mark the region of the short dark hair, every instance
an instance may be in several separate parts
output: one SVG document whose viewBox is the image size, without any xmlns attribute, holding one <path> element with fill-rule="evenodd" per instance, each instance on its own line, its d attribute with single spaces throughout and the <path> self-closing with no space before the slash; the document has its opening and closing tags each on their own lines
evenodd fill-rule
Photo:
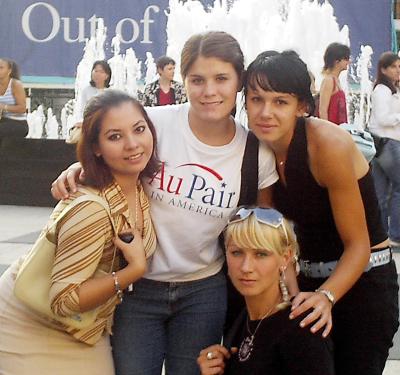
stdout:
<svg viewBox="0 0 400 375">
<path fill-rule="evenodd" d="M 6 58 L 4 58 L 0 57 L 0 60 L 5 61 L 11 71 L 10 78 L 20 80 L 20 71 L 18 66 L 16 62 L 13 60 Z"/>
<path fill-rule="evenodd" d="M 104 84 L 107 89 L 110 85 L 110 82 L 112 74 L 111 68 L 107 61 L 103 60 L 98 60 L 94 62 L 92 67 L 91 72 L 99 65 L 100 65 L 108 76 L 108 78 L 106 79 Z M 93 87 L 95 87 L 95 83 L 91 78 L 90 85 Z"/>
<path fill-rule="evenodd" d="M 145 169 L 140 173 L 139 178 L 146 177 L 151 177 L 159 170 L 160 164 L 157 154 L 157 141 L 155 128 L 144 108 L 139 101 L 122 91 L 110 89 L 91 98 L 85 108 L 82 129 L 82 133 L 77 145 L 77 157 L 85 171 L 85 184 L 91 186 L 102 189 L 110 185 L 114 179 L 108 166 L 104 163 L 103 159 L 96 156 L 95 149 L 98 144 L 99 136 L 102 122 L 107 112 L 111 109 L 117 107 L 126 102 L 130 103 L 141 112 L 150 129 L 153 139 L 153 148 L 151 157 Z"/>
<path fill-rule="evenodd" d="M 374 85 L 374 89 L 378 84 L 382 84 L 385 85 L 391 90 L 392 94 L 395 94 L 397 90 L 394 84 L 387 77 L 382 71 L 382 69 L 386 69 L 387 68 L 391 65 L 398 60 L 400 60 L 400 57 L 396 54 L 392 52 L 389 51 L 387 52 L 382 53 L 378 61 L 377 70 L 377 74 L 376 79 Z"/>
<path fill-rule="evenodd" d="M 165 56 L 161 56 L 161 57 L 157 59 L 156 64 L 156 68 L 159 69 L 163 70 L 165 66 L 170 64 L 175 66 L 176 64 L 175 59 L 174 61 L 171 57 Z"/>
<path fill-rule="evenodd" d="M 196 34 L 189 38 L 185 43 L 181 53 L 181 62 L 180 71 L 184 81 L 191 67 L 199 56 L 210 57 L 214 57 L 228 63 L 232 64 L 237 74 L 240 81 L 241 81 L 244 70 L 244 58 L 243 53 L 237 40 L 231 35 L 225 32 L 219 31 L 211 31 L 201 34 Z"/>
<path fill-rule="evenodd" d="M 324 56 L 324 65 L 323 69 L 324 71 L 328 69 L 330 69 L 334 67 L 336 61 L 339 61 L 344 59 L 348 60 L 350 57 L 351 52 L 349 47 L 346 45 L 339 43 L 334 42 L 334 43 L 329 44 L 325 51 Z"/>
<path fill-rule="evenodd" d="M 259 54 L 253 62 L 249 66 L 244 77 L 244 96 L 247 96 L 249 88 L 254 89 L 258 86 L 265 91 L 270 91 L 287 93 L 295 95 L 298 99 L 306 104 L 308 114 L 314 113 L 315 107 L 314 99 L 310 89 L 311 82 L 307 67 L 296 52 L 292 50 L 287 50 L 280 53 L 273 52 Z"/>
</svg>

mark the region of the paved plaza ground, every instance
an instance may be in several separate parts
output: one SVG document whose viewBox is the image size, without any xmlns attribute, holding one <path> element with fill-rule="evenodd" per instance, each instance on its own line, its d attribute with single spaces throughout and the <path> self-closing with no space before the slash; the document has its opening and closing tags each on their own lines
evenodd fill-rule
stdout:
<svg viewBox="0 0 400 375">
<path fill-rule="evenodd" d="M 29 250 L 37 237 L 39 232 L 47 221 L 52 209 L 45 207 L 37 207 L 15 206 L 0 205 L 0 274 L 17 258 Z M 400 333 L 398 332 L 395 337 L 395 341 L 394 346 L 391 350 L 389 359 L 385 368 L 384 375 L 396 375 L 400 374 Z M 400 271 L 400 254 L 394 254 L 398 271 Z"/>
</svg>

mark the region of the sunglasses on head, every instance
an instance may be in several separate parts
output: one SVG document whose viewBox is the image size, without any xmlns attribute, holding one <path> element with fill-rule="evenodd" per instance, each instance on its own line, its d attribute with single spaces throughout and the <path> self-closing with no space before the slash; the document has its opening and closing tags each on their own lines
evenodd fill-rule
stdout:
<svg viewBox="0 0 400 375">
<path fill-rule="evenodd" d="M 272 208 L 248 207 L 240 207 L 231 217 L 228 222 L 228 225 L 234 223 L 242 221 L 248 218 L 253 214 L 258 222 L 269 226 L 277 229 L 281 226 L 285 236 L 287 247 L 289 244 L 289 240 L 286 228 L 284 222 L 284 216 L 278 211 Z"/>
</svg>

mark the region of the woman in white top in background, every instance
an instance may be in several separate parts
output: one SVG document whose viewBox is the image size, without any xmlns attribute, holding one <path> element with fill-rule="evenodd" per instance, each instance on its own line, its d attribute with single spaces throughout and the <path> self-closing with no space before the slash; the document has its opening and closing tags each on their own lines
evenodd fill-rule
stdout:
<svg viewBox="0 0 400 375">
<path fill-rule="evenodd" d="M 152 178 L 143 180 L 143 186 L 149 198 L 153 223 L 156 230 L 158 245 L 144 278 L 138 281 L 131 292 L 127 291 L 114 319 L 113 336 L 112 340 L 114 360 L 117 375 L 160 375 L 165 360 L 166 375 L 191 375 L 200 374 L 196 359 L 201 349 L 221 340 L 227 305 L 226 277 L 222 269 L 225 257 L 217 239 L 238 205 L 241 183 L 241 168 L 248 131 L 233 119 L 231 112 L 235 105 L 237 92 L 241 90 L 244 67 L 244 57 L 237 40 L 227 33 L 213 31 L 192 36 L 184 45 L 181 56 L 181 71 L 189 102 L 184 104 L 147 108 L 148 113 L 156 128 L 159 154 L 162 165 L 160 172 Z M 260 144 L 258 188 L 264 192 L 259 197 L 265 204 L 268 200 L 265 189 L 278 180 L 272 151 Z M 65 197 L 69 194 L 64 185 L 67 177 L 71 190 L 75 184 L 75 173 L 70 168 L 53 184 L 52 191 L 54 196 Z"/>
<path fill-rule="evenodd" d="M 93 63 L 91 72 L 91 76 L 90 85 L 84 88 L 80 94 L 79 98 L 76 104 L 76 112 L 74 113 L 76 122 L 69 130 L 69 135 L 66 143 L 75 143 L 79 140 L 80 134 L 80 128 L 82 127 L 83 115 L 85 107 L 89 100 L 94 96 L 104 91 L 104 89 L 109 88 L 112 73 L 109 64 L 104 60 L 98 60 Z"/>
<path fill-rule="evenodd" d="M 377 145 L 377 154 L 373 161 L 373 173 L 376 190 L 381 210 L 384 227 L 387 229 L 392 246 L 400 247 L 400 97 L 396 86 L 400 76 L 400 60 L 399 56 L 391 52 L 385 52 L 380 57 L 377 69 L 377 76 L 371 98 L 371 116 L 369 126 L 370 130 L 374 137 Z"/>
<path fill-rule="evenodd" d="M 24 138 L 28 133 L 28 125 L 26 119 L 26 95 L 22 84 L 20 80 L 19 68 L 14 61 L 4 58 L 0 58 L 0 139 L 4 137 L 13 137 Z"/>
</svg>

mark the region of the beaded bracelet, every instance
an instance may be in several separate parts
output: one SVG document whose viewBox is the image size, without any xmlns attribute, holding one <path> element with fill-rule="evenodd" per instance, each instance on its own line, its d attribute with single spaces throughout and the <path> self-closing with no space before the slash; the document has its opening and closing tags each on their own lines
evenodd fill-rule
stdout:
<svg viewBox="0 0 400 375">
<path fill-rule="evenodd" d="M 123 299 L 123 292 L 120 286 L 116 272 L 112 272 L 111 274 L 114 280 L 114 287 L 117 297 L 119 301 L 118 303 L 121 303 Z"/>
</svg>

